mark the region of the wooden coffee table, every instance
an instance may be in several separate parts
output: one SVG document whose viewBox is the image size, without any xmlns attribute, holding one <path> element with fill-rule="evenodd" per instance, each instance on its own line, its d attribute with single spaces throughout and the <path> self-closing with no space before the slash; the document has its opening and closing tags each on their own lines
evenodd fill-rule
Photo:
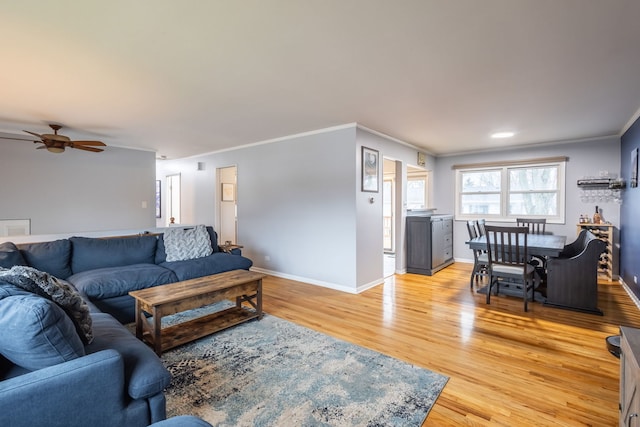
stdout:
<svg viewBox="0 0 640 427">
<path fill-rule="evenodd" d="M 222 273 L 165 285 L 129 292 L 135 301 L 136 336 L 149 344 L 159 356 L 164 351 L 213 333 L 255 318 L 262 319 L 262 280 L 266 275 L 246 270 L 236 270 Z M 220 301 L 235 298 L 235 306 L 197 318 L 164 328 L 160 327 L 162 317 L 211 304 Z M 242 306 L 242 302 L 247 302 L 254 310 Z M 152 315 L 151 319 L 146 318 L 145 312 Z"/>
</svg>

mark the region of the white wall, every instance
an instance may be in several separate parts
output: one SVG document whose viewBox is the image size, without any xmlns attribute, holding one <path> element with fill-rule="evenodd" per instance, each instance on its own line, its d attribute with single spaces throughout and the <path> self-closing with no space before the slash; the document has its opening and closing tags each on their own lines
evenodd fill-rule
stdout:
<svg viewBox="0 0 640 427">
<path fill-rule="evenodd" d="M 89 231 L 136 229 L 144 229 L 155 226 L 154 199 L 155 154 L 151 152 L 109 147 L 103 153 L 92 153 L 71 149 L 59 154 L 35 149 L 36 145 L 28 142 L 3 140 L 0 144 L 0 219 L 31 219 L 31 235 L 37 235 Z M 148 205 L 142 209 L 143 201 Z"/>
<path fill-rule="evenodd" d="M 611 222 L 618 228 L 620 224 L 620 206 L 615 203 L 583 203 L 580 199 L 580 190 L 576 184 L 578 179 L 588 176 L 597 176 L 602 169 L 620 175 L 620 139 L 616 137 L 605 138 L 571 143 L 559 143 L 540 146 L 509 150 L 480 152 L 471 154 L 438 158 L 434 175 L 435 203 L 443 210 L 454 214 L 455 192 L 455 172 L 451 167 L 456 164 L 468 164 L 495 161 L 519 160 L 558 156 L 565 156 L 569 158 L 566 164 L 566 222 L 562 224 L 548 224 L 546 229 L 556 234 L 565 235 L 569 243 L 576 237 L 576 225 L 581 214 L 593 214 L 596 204 L 600 207 L 606 220 Z M 473 257 L 471 251 L 464 242 L 469 239 L 465 221 L 454 221 L 454 259 L 472 261 Z"/>
</svg>

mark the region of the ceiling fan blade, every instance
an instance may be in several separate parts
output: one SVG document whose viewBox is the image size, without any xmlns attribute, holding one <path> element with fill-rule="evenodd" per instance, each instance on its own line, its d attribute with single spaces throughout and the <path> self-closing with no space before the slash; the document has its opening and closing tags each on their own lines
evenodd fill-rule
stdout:
<svg viewBox="0 0 640 427">
<path fill-rule="evenodd" d="M 25 141 L 42 142 L 40 141 L 33 141 L 33 139 L 28 139 L 18 138 L 8 137 L 0 136 L 0 139 L 14 140 Z"/>
<path fill-rule="evenodd" d="M 23 131 L 25 132 L 38 137 L 38 138 L 42 139 L 44 137 L 41 135 L 30 131 L 24 130 Z"/>
<path fill-rule="evenodd" d="M 74 141 L 76 140 L 70 142 L 74 144 L 75 145 L 94 146 L 106 146 L 106 144 L 100 141 Z"/>
<path fill-rule="evenodd" d="M 101 152 L 105 150 L 101 149 L 86 146 L 78 145 L 68 145 L 72 148 L 88 151 L 95 152 Z"/>
</svg>

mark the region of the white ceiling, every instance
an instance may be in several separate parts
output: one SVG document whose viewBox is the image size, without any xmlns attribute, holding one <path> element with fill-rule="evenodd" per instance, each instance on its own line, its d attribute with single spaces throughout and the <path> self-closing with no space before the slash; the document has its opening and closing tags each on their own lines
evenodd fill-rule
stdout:
<svg viewBox="0 0 640 427">
<path fill-rule="evenodd" d="M 354 122 L 399 139 L 437 155 L 523 144 L 619 135 L 640 108 L 640 0 L 181 0 L 71 0 L 43 1 L 23 0 L 0 3 L 0 132 L 21 133 L 22 128 L 44 134 L 50 121 L 66 125 L 61 133 L 76 139 L 100 139 L 109 145 L 147 149 L 173 158 L 220 150 L 303 132 Z M 491 140 L 489 133 L 504 130 L 518 132 L 511 140 Z"/>
</svg>

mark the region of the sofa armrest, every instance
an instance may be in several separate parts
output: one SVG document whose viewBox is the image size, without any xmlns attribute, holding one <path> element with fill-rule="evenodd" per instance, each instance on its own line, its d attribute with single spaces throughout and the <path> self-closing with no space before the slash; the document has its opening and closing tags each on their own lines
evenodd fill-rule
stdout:
<svg viewBox="0 0 640 427">
<path fill-rule="evenodd" d="M 105 313 L 92 315 L 93 322 L 94 338 L 93 342 L 85 347 L 88 354 L 96 353 L 109 349 L 116 350 L 122 357 L 124 364 L 124 377 L 125 385 L 124 389 L 132 399 L 145 399 L 162 392 L 170 384 L 171 375 L 151 348 L 141 341 L 128 331 L 113 317 Z"/>
<path fill-rule="evenodd" d="M 0 382 L 0 425 L 25 426 L 45 425 L 50 426 L 79 426 L 126 425 L 119 422 L 126 422 L 126 406 L 129 401 L 125 384 L 124 364 L 121 356 L 116 350 L 105 350 L 63 363 L 8 379 Z"/>
</svg>

